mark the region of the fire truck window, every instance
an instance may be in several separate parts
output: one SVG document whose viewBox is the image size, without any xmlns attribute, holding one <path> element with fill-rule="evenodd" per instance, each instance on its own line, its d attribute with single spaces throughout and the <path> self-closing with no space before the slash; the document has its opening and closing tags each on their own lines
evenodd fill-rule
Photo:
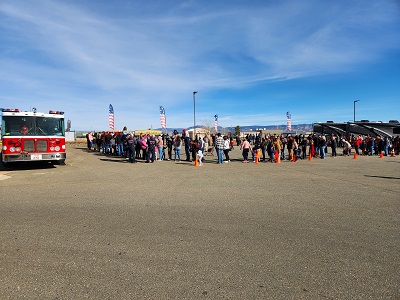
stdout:
<svg viewBox="0 0 400 300">
<path fill-rule="evenodd" d="M 49 131 L 50 132 L 54 135 L 62 136 L 64 134 L 63 131 L 63 119 L 51 119 L 53 120 L 48 120 L 50 121 L 48 125 Z"/>
<path fill-rule="evenodd" d="M 51 135 L 62 136 L 64 135 L 64 119 L 60 118 L 46 118 L 29 116 L 19 117 L 12 116 L 14 117 L 3 116 L 2 121 L 2 133 L 5 135 L 23 135 L 32 136 L 36 135 L 43 136 Z"/>
<path fill-rule="evenodd" d="M 20 117 L 3 117 L 3 121 L 5 126 L 6 135 L 33 135 L 34 133 L 34 125 L 31 119 L 30 118 Z"/>
</svg>

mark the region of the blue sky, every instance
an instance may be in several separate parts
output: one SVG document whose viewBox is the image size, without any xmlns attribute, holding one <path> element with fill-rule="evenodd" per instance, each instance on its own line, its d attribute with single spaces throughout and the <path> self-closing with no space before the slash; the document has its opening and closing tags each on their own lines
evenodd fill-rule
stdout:
<svg viewBox="0 0 400 300">
<path fill-rule="evenodd" d="M 0 107 L 17 107 L 25 111 L 35 106 L 40 112 L 52 109 L 63 110 L 75 130 L 108 130 L 108 104 L 113 104 L 116 128 L 144 129 L 160 127 L 159 106 L 165 106 L 168 127 L 176 128 L 193 126 L 193 91 L 198 91 L 196 98 L 196 124 L 213 126 L 213 115 L 219 114 L 219 126 L 286 124 L 286 111 L 291 111 L 293 124 L 332 121 L 345 122 L 353 120 L 353 100 L 360 99 L 356 106 L 356 118 L 383 121 L 400 118 L 400 5 L 398 0 L 364 1 L 352 0 L 324 1 L 304 0 L 259 1 L 163 0 L 142 1 L 130 0 L 34 0 L 1 0 L 0 5 Z"/>
</svg>

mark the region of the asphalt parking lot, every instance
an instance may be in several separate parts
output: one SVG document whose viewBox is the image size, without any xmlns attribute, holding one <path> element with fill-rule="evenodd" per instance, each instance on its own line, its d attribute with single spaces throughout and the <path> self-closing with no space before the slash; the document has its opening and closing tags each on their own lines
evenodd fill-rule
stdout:
<svg viewBox="0 0 400 300">
<path fill-rule="evenodd" d="M 231 163 L 218 165 L 215 157 L 207 156 L 203 167 L 194 167 L 192 163 L 170 161 L 130 164 L 126 160 L 85 151 L 84 145 L 68 145 L 66 166 L 30 165 L 0 170 L 0 299 L 400 299 L 400 157 L 340 157 L 293 162 L 244 164 L 237 148 L 231 152 Z"/>
</svg>

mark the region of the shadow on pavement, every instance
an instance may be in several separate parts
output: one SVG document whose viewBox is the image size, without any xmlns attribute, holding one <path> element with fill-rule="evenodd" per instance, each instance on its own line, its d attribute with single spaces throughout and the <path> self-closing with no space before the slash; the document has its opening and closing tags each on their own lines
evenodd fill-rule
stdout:
<svg viewBox="0 0 400 300">
<path fill-rule="evenodd" d="M 43 169 L 56 168 L 56 166 L 49 162 L 18 162 L 14 163 L 8 163 L 6 167 L 3 163 L 0 163 L 0 171 L 17 171 L 28 170 Z"/>
<path fill-rule="evenodd" d="M 383 176 L 372 175 L 363 175 L 366 177 L 376 178 L 389 179 L 395 179 L 400 180 L 400 177 Z"/>
</svg>

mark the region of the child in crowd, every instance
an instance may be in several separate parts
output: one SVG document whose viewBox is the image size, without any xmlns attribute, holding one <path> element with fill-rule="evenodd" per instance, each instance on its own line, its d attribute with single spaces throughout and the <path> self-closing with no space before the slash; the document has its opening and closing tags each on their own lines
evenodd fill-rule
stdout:
<svg viewBox="0 0 400 300">
<path fill-rule="evenodd" d="M 204 164 L 202 163 L 203 157 L 203 153 L 201 149 L 200 148 L 197 152 L 198 162 L 199 162 L 199 166 L 201 166 Z"/>
<path fill-rule="evenodd" d="M 257 142 L 252 149 L 252 159 L 254 163 L 256 158 L 257 157 L 257 153 L 260 148 L 260 146 Z"/>
</svg>

